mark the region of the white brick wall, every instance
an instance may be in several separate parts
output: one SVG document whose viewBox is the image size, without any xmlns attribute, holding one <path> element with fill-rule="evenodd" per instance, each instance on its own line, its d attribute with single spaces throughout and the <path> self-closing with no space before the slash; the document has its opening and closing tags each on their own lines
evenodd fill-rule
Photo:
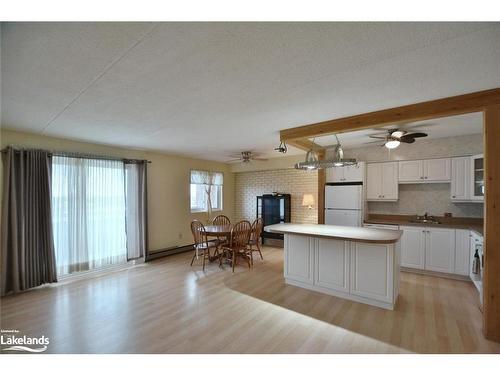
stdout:
<svg viewBox="0 0 500 375">
<path fill-rule="evenodd" d="M 273 192 L 286 193 L 291 194 L 291 221 L 295 223 L 317 223 L 317 202 L 318 180 L 317 171 L 307 171 L 291 169 L 281 169 L 279 170 L 258 171 L 235 173 L 235 205 L 234 220 L 247 220 L 251 221 L 255 220 L 256 214 L 256 197 L 263 194 L 269 194 Z M 312 194 L 315 198 L 315 204 L 311 210 L 302 206 L 302 198 L 305 193 Z"/>
</svg>

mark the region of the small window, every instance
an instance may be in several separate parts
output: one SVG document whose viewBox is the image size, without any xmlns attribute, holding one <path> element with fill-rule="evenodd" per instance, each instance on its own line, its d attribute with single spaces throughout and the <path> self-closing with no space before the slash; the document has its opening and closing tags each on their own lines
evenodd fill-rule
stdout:
<svg viewBox="0 0 500 375">
<path fill-rule="evenodd" d="M 211 202 L 212 211 L 219 211 L 223 209 L 223 174 L 220 172 L 213 172 L 193 170 L 191 172 L 190 195 L 190 206 L 191 212 L 207 212 L 209 203 Z M 208 194 L 210 194 L 210 202 L 208 199 Z"/>
</svg>

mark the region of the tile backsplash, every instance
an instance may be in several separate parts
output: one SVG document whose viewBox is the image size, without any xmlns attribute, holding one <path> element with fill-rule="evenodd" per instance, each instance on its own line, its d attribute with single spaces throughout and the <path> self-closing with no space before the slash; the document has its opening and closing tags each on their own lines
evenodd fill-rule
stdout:
<svg viewBox="0 0 500 375">
<path fill-rule="evenodd" d="M 399 200 L 396 202 L 368 202 L 368 212 L 374 214 L 384 214 L 405 215 L 422 214 L 427 212 L 431 215 L 438 216 L 443 216 L 445 212 L 449 212 L 455 217 L 470 217 L 479 218 L 483 217 L 483 203 L 452 203 L 450 197 L 450 183 L 438 183 L 436 184 L 399 184 Z"/>
</svg>

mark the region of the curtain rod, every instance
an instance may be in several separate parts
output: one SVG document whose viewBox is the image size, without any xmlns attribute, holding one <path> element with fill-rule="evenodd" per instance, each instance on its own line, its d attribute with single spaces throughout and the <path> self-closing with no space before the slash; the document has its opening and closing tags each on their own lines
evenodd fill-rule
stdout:
<svg viewBox="0 0 500 375">
<path fill-rule="evenodd" d="M 153 163 L 149 160 L 143 159 L 123 158 L 100 155 L 82 153 L 74 152 L 68 152 L 56 151 L 44 150 L 48 151 L 50 156 L 68 157 L 84 159 L 89 159 L 108 160 L 112 161 L 135 162 L 140 162 Z M 28 148 L 21 147 L 15 146 L 8 146 L 13 148 L 14 152 L 18 152 L 22 151 L 19 148 L 25 149 L 30 149 Z M 7 148 L 1 150 L 2 154 L 7 152 Z M 31 150 L 35 148 L 30 148 Z"/>
</svg>

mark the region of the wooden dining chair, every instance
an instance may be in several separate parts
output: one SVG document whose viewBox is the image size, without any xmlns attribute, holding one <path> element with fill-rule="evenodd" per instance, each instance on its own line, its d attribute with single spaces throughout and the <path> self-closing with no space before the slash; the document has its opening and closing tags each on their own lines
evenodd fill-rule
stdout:
<svg viewBox="0 0 500 375">
<path fill-rule="evenodd" d="M 230 220 L 227 216 L 220 214 L 222 215 L 217 215 L 212 221 L 212 225 L 230 225 Z M 225 236 L 223 237 L 217 236 L 217 240 L 219 244 L 219 248 L 229 245 L 229 240 Z"/>
<path fill-rule="evenodd" d="M 251 234 L 250 239 L 248 245 L 248 252 L 251 260 L 252 266 L 253 264 L 253 253 L 254 251 L 258 251 L 262 260 L 263 260 L 263 256 L 259 244 L 263 227 L 263 223 L 264 223 L 262 218 L 257 218 L 253 223 L 251 229 Z M 252 247 L 255 246 L 255 248 Z"/>
<path fill-rule="evenodd" d="M 227 216 L 223 215 L 218 215 L 212 220 L 212 224 L 215 225 L 230 225 L 230 220 Z"/>
<path fill-rule="evenodd" d="M 203 271 L 205 268 L 206 259 L 210 259 L 210 249 L 213 248 L 217 252 L 218 247 L 218 243 L 214 240 L 210 241 L 208 240 L 204 225 L 198 220 L 193 220 L 191 223 L 191 230 L 193 235 L 194 243 L 194 253 L 191 262 L 190 266 L 192 266 L 195 259 L 201 251 L 203 258 Z"/>
<path fill-rule="evenodd" d="M 250 222 L 244 220 L 239 222 L 235 224 L 231 231 L 230 240 L 228 245 L 222 247 L 224 256 L 232 261 L 232 270 L 233 274 L 236 263 L 238 257 L 242 257 L 247 261 L 249 268 L 251 267 L 250 258 L 247 253 L 248 243 L 250 239 L 251 231 L 251 226 Z M 222 263 L 222 256 L 220 259 L 220 266 Z"/>
</svg>

